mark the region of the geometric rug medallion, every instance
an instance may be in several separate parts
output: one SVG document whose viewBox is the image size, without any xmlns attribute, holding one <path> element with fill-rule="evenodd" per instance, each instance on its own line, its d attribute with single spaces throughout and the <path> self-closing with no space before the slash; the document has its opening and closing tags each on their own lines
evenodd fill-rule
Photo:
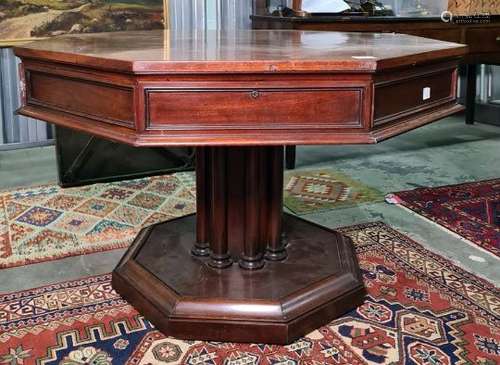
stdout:
<svg viewBox="0 0 500 365">
<path fill-rule="evenodd" d="M 463 364 L 484 365 L 500 364 L 500 291 L 491 284 L 461 269 L 382 223 L 373 223 L 340 229 L 343 233 L 350 236 L 354 242 L 368 294 L 361 306 L 287 346 L 193 341 L 184 341 L 164 336 L 115 293 L 110 284 L 110 275 L 98 276 L 0 296 L 0 364 L 78 365 L 89 364 L 102 365 L 115 364 L 120 365 L 205 364 L 218 365 L 245 364 L 286 365 L 312 364 L 374 365 L 378 364 L 445 365 Z M 34 212 L 24 218 L 36 221 L 54 220 L 54 214 Z"/>
<path fill-rule="evenodd" d="M 400 192 L 392 194 L 396 202 L 441 225 L 488 251 L 500 257 L 500 178 L 490 180 L 431 188 L 419 188 L 414 190 Z"/>
<path fill-rule="evenodd" d="M 0 197 L 0 269 L 95 252 L 127 247 L 142 227 L 194 212 L 194 182 L 192 173 L 178 173 L 176 174 L 63 189 L 56 185 L 41 186 L 1 192 Z"/>
<path fill-rule="evenodd" d="M 285 175 L 285 188 L 284 203 L 286 207 L 296 214 L 304 214 L 313 213 L 370 202 L 383 201 L 383 195 L 378 191 L 360 183 L 344 175 L 332 170 L 313 170 L 311 171 L 299 171 L 287 172 Z"/>
</svg>

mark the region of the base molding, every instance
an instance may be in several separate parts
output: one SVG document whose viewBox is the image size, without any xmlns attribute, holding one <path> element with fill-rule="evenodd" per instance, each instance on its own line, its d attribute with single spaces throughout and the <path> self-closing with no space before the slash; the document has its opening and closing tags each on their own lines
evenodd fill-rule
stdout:
<svg viewBox="0 0 500 365">
<path fill-rule="evenodd" d="M 284 261 L 265 261 L 264 268 L 255 271 L 241 269 L 237 262 L 227 269 L 216 269 L 209 266 L 209 258 L 195 257 L 190 253 L 196 234 L 196 220 L 194 214 L 155 225 L 142 230 L 113 273 L 112 285 L 120 294 L 161 331 L 167 335 L 183 339 L 280 344 L 288 344 L 363 303 L 365 291 L 351 240 L 331 230 L 285 213 L 283 223 L 288 242 L 287 248 L 288 256 Z"/>
</svg>

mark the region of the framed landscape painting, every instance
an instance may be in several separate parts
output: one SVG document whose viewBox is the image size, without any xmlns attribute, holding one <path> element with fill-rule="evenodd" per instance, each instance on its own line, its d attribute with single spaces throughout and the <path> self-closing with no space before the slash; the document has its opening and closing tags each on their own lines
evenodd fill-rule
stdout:
<svg viewBox="0 0 500 365">
<path fill-rule="evenodd" d="M 167 13 L 166 0 L 0 0 L 0 45 L 7 45 L 18 42 L 70 33 L 86 33 L 135 30 L 163 29 Z"/>
<path fill-rule="evenodd" d="M 457 15 L 475 15 L 479 14 L 500 15 L 500 1 L 496 0 L 448 0 L 448 10 Z"/>
</svg>

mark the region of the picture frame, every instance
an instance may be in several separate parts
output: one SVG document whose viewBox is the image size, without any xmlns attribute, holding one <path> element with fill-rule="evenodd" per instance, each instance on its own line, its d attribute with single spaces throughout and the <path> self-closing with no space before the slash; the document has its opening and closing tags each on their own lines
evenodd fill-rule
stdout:
<svg viewBox="0 0 500 365">
<path fill-rule="evenodd" d="M 168 29 L 168 0 L 19 0 L 5 0 L 0 3 L 0 47 L 7 47 L 26 42 L 64 34 L 70 34 L 136 30 Z"/>
<path fill-rule="evenodd" d="M 448 0 L 448 11 L 452 12 L 455 15 L 461 15 L 465 16 L 476 15 L 486 15 L 484 14 L 492 15 L 496 15 L 500 14 L 500 2 L 496 0 Z"/>
</svg>

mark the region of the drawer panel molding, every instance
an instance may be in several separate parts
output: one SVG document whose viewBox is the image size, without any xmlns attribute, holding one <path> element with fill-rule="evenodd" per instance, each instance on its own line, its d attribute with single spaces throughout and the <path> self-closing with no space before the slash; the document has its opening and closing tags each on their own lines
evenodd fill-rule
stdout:
<svg viewBox="0 0 500 365">
<path fill-rule="evenodd" d="M 134 107 L 134 89 L 132 88 L 93 81 L 57 75 L 31 70 L 26 70 L 26 105 L 38 106 L 106 123 L 135 128 Z"/>
<path fill-rule="evenodd" d="M 389 80 L 375 85 L 374 122 L 374 126 L 377 126 L 388 123 L 405 116 L 455 100 L 456 96 L 456 69 L 450 69 L 442 71 L 428 74 L 422 74 L 404 79 Z"/>
<path fill-rule="evenodd" d="M 145 114 L 147 130 L 164 129 L 178 130 L 207 129 L 259 129 L 268 130 L 284 128 L 288 129 L 363 128 L 363 98 L 364 88 L 345 88 L 295 88 L 291 89 L 271 88 L 215 89 L 187 89 L 168 88 L 146 89 L 145 94 L 146 105 Z"/>
</svg>

